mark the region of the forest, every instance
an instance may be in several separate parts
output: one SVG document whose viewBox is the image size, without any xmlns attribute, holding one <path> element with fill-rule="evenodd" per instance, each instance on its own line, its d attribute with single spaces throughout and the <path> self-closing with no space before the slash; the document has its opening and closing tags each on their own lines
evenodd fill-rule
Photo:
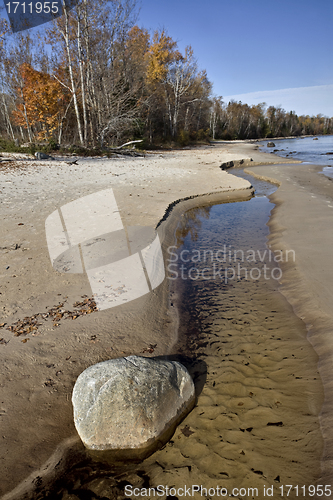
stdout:
<svg viewBox="0 0 333 500">
<path fill-rule="evenodd" d="M 64 3 L 63 14 L 38 30 L 34 29 L 12 34 L 4 18 L 0 19 L 0 141 L 16 145 L 47 144 L 57 147 L 75 146 L 100 149 L 116 146 L 127 141 L 142 139 L 143 148 L 176 145 L 183 146 L 200 141 L 268 138 L 307 135 L 333 134 L 333 119 L 322 116 L 297 116 L 294 112 L 262 103 L 252 106 L 235 101 L 224 102 L 222 96 L 213 96 L 213 84 L 209 80 L 205 70 L 199 68 L 190 45 L 181 53 L 176 42 L 163 29 L 151 31 L 137 25 L 137 6 L 135 0 L 76 0 L 74 8 L 68 9 Z"/>
</svg>

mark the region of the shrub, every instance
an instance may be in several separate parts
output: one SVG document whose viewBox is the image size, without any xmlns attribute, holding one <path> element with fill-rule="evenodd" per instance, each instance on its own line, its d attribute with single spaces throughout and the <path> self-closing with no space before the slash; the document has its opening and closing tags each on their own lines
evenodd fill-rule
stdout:
<svg viewBox="0 0 333 500">
<path fill-rule="evenodd" d="M 16 145 L 14 141 L 8 140 L 1 138 L 0 139 L 0 151 L 7 152 L 19 152 L 23 150 L 18 146 Z"/>
<path fill-rule="evenodd" d="M 190 137 L 188 131 L 182 130 L 178 133 L 177 142 L 182 146 L 187 146 L 190 142 Z"/>
</svg>

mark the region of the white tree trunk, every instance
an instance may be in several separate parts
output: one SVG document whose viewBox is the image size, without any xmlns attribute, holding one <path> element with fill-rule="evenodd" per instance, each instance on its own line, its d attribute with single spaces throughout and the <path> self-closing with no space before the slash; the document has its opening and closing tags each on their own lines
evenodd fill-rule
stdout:
<svg viewBox="0 0 333 500">
<path fill-rule="evenodd" d="M 76 91 L 76 87 L 73 74 L 73 68 L 71 55 L 69 43 L 69 30 L 68 13 L 66 5 L 64 0 L 62 0 L 63 6 L 63 10 L 65 17 L 65 30 L 62 34 L 65 42 L 68 62 L 68 66 L 71 84 L 72 89 L 71 89 L 73 97 L 74 103 L 74 107 L 76 115 L 77 120 L 78 130 L 81 145 L 84 145 L 81 123 L 80 115 L 78 105 Z"/>
<path fill-rule="evenodd" d="M 83 63 L 83 55 L 81 39 L 81 10 L 78 6 L 77 34 L 77 44 L 78 48 L 79 64 L 81 83 L 82 104 L 83 114 L 83 125 L 84 123 L 83 139 L 84 145 L 86 145 L 87 137 L 87 119 L 86 100 L 85 83 Z"/>
<path fill-rule="evenodd" d="M 22 89 L 21 87 L 21 95 L 23 103 L 24 112 L 27 129 L 28 132 L 29 142 L 33 142 L 33 137 L 31 129 L 29 124 L 28 117 L 27 113 L 26 106 Z"/>
<path fill-rule="evenodd" d="M 5 112 L 5 116 L 7 124 L 7 131 L 10 136 L 11 134 L 13 141 L 15 138 L 15 137 L 9 115 L 6 101 L 4 95 L 3 91 L 2 94 L 2 98 Z"/>
</svg>

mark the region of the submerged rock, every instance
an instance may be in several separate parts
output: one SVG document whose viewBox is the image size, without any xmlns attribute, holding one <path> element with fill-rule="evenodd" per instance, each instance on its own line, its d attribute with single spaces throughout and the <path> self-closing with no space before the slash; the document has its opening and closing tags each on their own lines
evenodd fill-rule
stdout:
<svg viewBox="0 0 333 500">
<path fill-rule="evenodd" d="M 178 362 L 133 356 L 109 360 L 93 365 L 80 374 L 75 384 L 72 397 L 75 426 L 85 446 L 90 450 L 112 450 L 114 459 L 144 458 L 161 446 L 170 438 L 176 426 L 193 407 L 195 400 L 194 384 L 186 368 Z"/>
<path fill-rule="evenodd" d="M 268 142 L 267 145 L 267 147 L 275 147 L 275 143 L 273 142 Z"/>
</svg>

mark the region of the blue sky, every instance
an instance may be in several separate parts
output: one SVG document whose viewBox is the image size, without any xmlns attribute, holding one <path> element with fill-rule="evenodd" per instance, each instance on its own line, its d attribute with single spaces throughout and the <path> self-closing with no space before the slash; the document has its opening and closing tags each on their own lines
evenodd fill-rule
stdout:
<svg viewBox="0 0 333 500">
<path fill-rule="evenodd" d="M 170 0 L 166 1 L 141 0 L 138 24 L 152 30 L 165 28 L 170 36 L 177 41 L 181 51 L 188 45 L 192 45 L 200 68 L 207 70 L 208 78 L 214 83 L 214 94 L 252 104 L 264 101 L 268 104 L 281 105 L 288 111 L 293 110 L 300 114 L 321 114 L 333 117 L 333 0 L 207 0 Z"/>
</svg>

